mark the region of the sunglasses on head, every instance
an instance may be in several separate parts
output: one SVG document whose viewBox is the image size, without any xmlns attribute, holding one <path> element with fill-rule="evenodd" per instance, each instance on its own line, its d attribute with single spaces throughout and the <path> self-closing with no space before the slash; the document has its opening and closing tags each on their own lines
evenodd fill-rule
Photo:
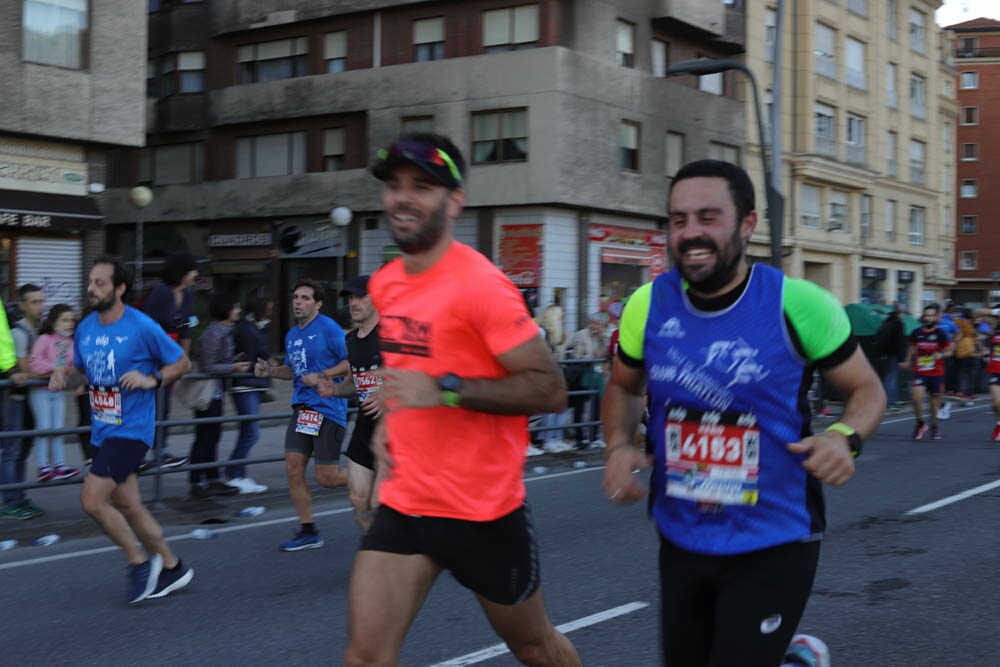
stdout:
<svg viewBox="0 0 1000 667">
<path fill-rule="evenodd" d="M 392 157 L 400 157 L 412 162 L 428 163 L 442 167 L 447 167 L 451 176 L 459 187 L 462 185 L 461 173 L 456 164 L 446 151 L 426 142 L 412 141 L 397 141 L 388 149 L 379 149 L 377 155 L 381 160 L 385 161 Z"/>
</svg>

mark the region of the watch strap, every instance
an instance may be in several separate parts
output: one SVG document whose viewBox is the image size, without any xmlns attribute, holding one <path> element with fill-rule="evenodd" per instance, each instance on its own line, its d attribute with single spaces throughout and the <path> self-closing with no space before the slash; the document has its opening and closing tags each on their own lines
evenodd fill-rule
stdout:
<svg viewBox="0 0 1000 667">
<path fill-rule="evenodd" d="M 848 425 L 838 421 L 830 425 L 826 430 L 827 432 L 832 431 L 838 432 L 846 437 L 852 454 L 855 458 L 860 455 L 862 447 L 862 439 L 857 433 L 855 429 Z"/>
</svg>

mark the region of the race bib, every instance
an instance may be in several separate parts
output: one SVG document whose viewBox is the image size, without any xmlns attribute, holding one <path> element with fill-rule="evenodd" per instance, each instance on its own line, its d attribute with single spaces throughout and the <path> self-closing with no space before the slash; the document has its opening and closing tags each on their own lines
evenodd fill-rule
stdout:
<svg viewBox="0 0 1000 667">
<path fill-rule="evenodd" d="M 682 407 L 668 408 L 665 431 L 666 469 L 666 495 L 690 500 L 709 505 L 756 505 L 759 494 L 760 433 L 755 415 L 751 413 L 734 413 L 695 410 Z"/>
<path fill-rule="evenodd" d="M 120 387 L 100 387 L 90 386 L 89 391 L 89 397 L 93 421 L 117 425 L 122 425 L 122 405 Z"/>
<path fill-rule="evenodd" d="M 357 394 L 357 398 L 359 402 L 365 400 L 371 392 L 378 390 L 382 383 L 380 374 L 374 371 L 364 371 L 354 374 L 353 379 Z"/>
<path fill-rule="evenodd" d="M 936 367 L 936 360 L 933 354 L 929 355 L 918 355 L 917 361 L 919 371 L 933 371 Z"/>
<path fill-rule="evenodd" d="M 296 432 L 311 436 L 318 436 L 323 420 L 323 415 L 315 410 L 305 409 L 300 409 L 296 421 Z"/>
</svg>

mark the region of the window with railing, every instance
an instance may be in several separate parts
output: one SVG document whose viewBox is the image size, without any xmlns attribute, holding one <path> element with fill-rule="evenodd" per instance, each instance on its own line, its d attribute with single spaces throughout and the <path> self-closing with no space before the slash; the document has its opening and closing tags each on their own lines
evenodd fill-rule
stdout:
<svg viewBox="0 0 1000 667">
<path fill-rule="evenodd" d="M 846 120 L 845 137 L 845 141 L 847 149 L 847 162 L 853 164 L 862 165 L 867 163 L 865 135 L 865 118 L 848 113 Z"/>
<path fill-rule="evenodd" d="M 800 219 L 800 226 L 810 228 L 820 228 L 821 215 L 821 191 L 819 187 L 807 184 L 803 184 L 801 190 Z"/>
<path fill-rule="evenodd" d="M 830 78 L 837 79 L 836 45 L 836 31 L 832 28 L 821 23 L 815 23 L 813 51 L 815 73 Z"/>
<path fill-rule="evenodd" d="M 815 129 L 816 145 L 815 150 L 817 154 L 832 157 L 836 155 L 836 140 L 835 109 L 827 105 L 817 103 L 815 109 Z"/>
<path fill-rule="evenodd" d="M 849 231 L 848 193 L 834 190 L 829 194 L 829 216 L 827 222 L 827 231 L 833 231 L 845 232 Z"/>
<path fill-rule="evenodd" d="M 979 41 L 977 37 L 967 37 L 959 39 L 959 46 L 956 55 L 959 58 L 979 57 Z"/>
<path fill-rule="evenodd" d="M 483 46 L 485 53 L 496 53 L 534 48 L 538 46 L 539 34 L 539 22 L 538 5 L 531 4 L 515 7 L 484 11 L 482 14 Z"/>
<path fill-rule="evenodd" d="M 911 245 L 925 245 L 925 209 L 921 207 L 911 206 L 909 218 L 909 231 L 908 240 Z"/>
<path fill-rule="evenodd" d="M 244 45 L 239 47 L 239 82 L 242 84 L 273 81 L 304 76 L 308 75 L 308 45 L 306 36 Z"/>
<path fill-rule="evenodd" d="M 925 184 L 926 180 L 925 166 L 926 162 L 926 146 L 924 142 L 918 140 L 912 139 L 910 143 L 909 154 L 910 182 L 916 184 Z"/>
<path fill-rule="evenodd" d="M 414 59 L 418 62 L 441 60 L 445 58 L 445 20 L 442 16 L 433 18 L 421 19 L 413 21 Z"/>
</svg>

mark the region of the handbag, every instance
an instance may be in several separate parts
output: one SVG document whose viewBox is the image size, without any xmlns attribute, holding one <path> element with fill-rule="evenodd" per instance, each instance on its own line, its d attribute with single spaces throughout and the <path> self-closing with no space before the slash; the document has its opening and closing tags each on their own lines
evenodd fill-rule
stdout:
<svg viewBox="0 0 1000 667">
<path fill-rule="evenodd" d="M 173 397 L 183 405 L 194 410 L 204 411 L 211 405 L 215 392 L 215 380 L 211 378 L 197 380 L 184 376 L 174 383 Z M 192 373 L 198 373 L 197 362 L 192 362 Z"/>
</svg>

